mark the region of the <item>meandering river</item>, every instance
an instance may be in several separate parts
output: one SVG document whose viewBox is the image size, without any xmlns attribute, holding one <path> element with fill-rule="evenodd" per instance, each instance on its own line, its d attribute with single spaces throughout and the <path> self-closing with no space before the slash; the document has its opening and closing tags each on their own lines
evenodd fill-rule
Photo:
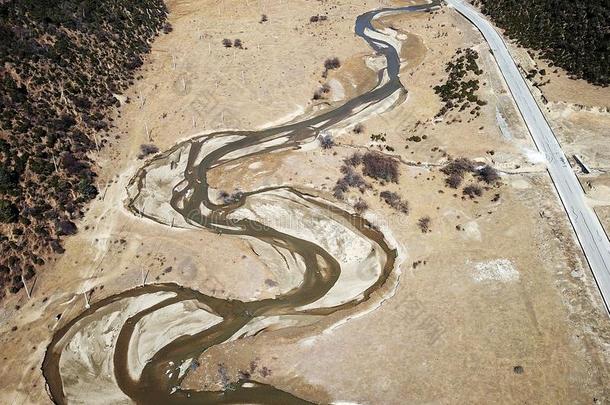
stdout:
<svg viewBox="0 0 610 405">
<path fill-rule="evenodd" d="M 180 388 L 181 382 L 203 352 L 212 347 L 265 329 L 270 324 L 291 320 L 290 325 L 306 324 L 335 312 L 352 308 L 370 299 L 397 270 L 397 251 L 382 232 L 359 215 L 346 211 L 308 191 L 288 186 L 266 188 L 240 194 L 226 204 L 213 199 L 206 175 L 212 169 L 246 157 L 299 146 L 312 141 L 322 132 L 384 105 L 400 102 L 407 93 L 399 81 L 400 57 L 389 36 L 373 29 L 372 20 L 386 14 L 423 11 L 438 5 L 434 4 L 370 11 L 356 18 L 355 30 L 387 64 L 378 74 L 378 84 L 374 89 L 351 100 L 335 109 L 305 120 L 259 131 L 224 131 L 199 136 L 181 143 L 149 161 L 135 176 L 130 184 L 128 208 L 135 214 L 166 225 L 205 229 L 225 235 L 254 238 L 291 258 L 286 271 L 302 268 L 302 282 L 296 287 L 273 298 L 250 301 L 231 300 L 208 295 L 170 283 L 153 284 L 128 290 L 101 300 L 56 331 L 44 357 L 43 370 L 50 395 L 55 403 L 69 403 L 75 394 L 87 390 L 94 403 L 106 394 L 108 402 L 135 402 L 143 404 L 222 403 L 248 403 L 283 404 L 308 402 L 273 386 L 260 383 L 246 373 L 234 382 L 227 381 L 223 391 L 196 391 Z M 268 225 L 277 213 L 267 208 L 276 205 L 288 204 L 298 218 L 314 218 L 325 226 L 297 220 L 299 226 L 309 226 L 306 232 L 289 225 Z M 352 282 L 347 289 L 346 274 L 357 270 L 367 275 L 359 285 L 362 289 L 354 294 Z M 150 324 L 168 325 L 164 333 L 165 340 L 156 337 L 142 338 Z M 180 333 L 180 322 L 199 326 L 196 333 L 186 329 Z M 360 247 L 357 254 L 344 254 L 349 243 Z M 330 236 L 324 233 L 333 228 L 337 232 Z"/>
</svg>

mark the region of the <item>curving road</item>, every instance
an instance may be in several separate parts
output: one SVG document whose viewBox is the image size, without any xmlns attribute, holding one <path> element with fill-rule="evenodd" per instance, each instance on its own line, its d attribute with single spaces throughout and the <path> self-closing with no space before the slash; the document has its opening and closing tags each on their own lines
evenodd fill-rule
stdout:
<svg viewBox="0 0 610 405">
<path fill-rule="evenodd" d="M 607 311 L 610 311 L 610 243 L 598 218 L 591 208 L 585 203 L 584 192 L 549 124 L 545 118 L 517 67 L 501 37 L 490 22 L 470 5 L 461 0 L 446 0 L 449 5 L 453 7 L 477 27 L 487 41 L 532 137 L 537 147 L 546 157 L 548 171 L 570 220 L 589 264 L 599 289 Z"/>
</svg>

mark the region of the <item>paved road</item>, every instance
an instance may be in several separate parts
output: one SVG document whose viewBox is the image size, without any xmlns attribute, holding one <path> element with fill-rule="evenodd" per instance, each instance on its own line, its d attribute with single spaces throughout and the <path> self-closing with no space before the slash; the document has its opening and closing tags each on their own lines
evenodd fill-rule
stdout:
<svg viewBox="0 0 610 405">
<path fill-rule="evenodd" d="M 610 243 L 596 215 L 584 200 L 584 192 L 565 156 L 554 134 L 521 75 L 502 39 L 488 20 L 471 6 L 460 0 L 446 0 L 449 5 L 453 7 L 475 25 L 481 32 L 488 43 L 510 90 L 537 147 L 545 156 L 547 160 L 547 168 L 585 254 L 604 301 L 607 311 L 610 311 Z"/>
</svg>

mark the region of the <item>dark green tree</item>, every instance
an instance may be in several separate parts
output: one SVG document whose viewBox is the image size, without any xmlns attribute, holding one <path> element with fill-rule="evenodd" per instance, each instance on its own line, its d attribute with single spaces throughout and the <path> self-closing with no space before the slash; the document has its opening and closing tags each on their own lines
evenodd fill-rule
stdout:
<svg viewBox="0 0 610 405">
<path fill-rule="evenodd" d="M 17 207 L 11 202 L 7 200 L 0 200 L 0 222 L 5 223 L 12 223 L 17 221 L 19 214 Z"/>
</svg>

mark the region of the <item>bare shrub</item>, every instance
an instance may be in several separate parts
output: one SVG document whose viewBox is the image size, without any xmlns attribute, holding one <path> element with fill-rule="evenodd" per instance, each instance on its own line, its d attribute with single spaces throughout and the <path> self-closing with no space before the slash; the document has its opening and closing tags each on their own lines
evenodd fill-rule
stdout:
<svg viewBox="0 0 610 405">
<path fill-rule="evenodd" d="M 219 199 L 224 202 L 222 203 L 228 204 L 230 199 L 230 194 L 227 192 L 223 190 L 222 189 L 219 193 Z"/>
<path fill-rule="evenodd" d="M 407 201 L 403 201 L 397 193 L 388 191 L 382 191 L 380 194 L 380 198 L 382 198 L 385 202 L 387 204 L 393 208 L 405 214 L 409 214 L 409 205 Z"/>
<path fill-rule="evenodd" d="M 344 197 L 344 193 L 348 191 L 350 187 L 351 188 L 357 188 L 360 192 L 364 192 L 366 188 L 370 188 L 370 186 L 359 173 L 354 170 L 352 166 L 347 165 L 343 165 L 340 169 L 344 176 L 338 180 L 333 189 L 333 195 L 338 199 L 342 200 Z"/>
<path fill-rule="evenodd" d="M 327 16 L 323 15 L 313 15 L 315 16 L 311 16 L 309 20 L 311 24 L 312 23 L 318 22 L 325 21 L 329 18 Z"/>
<path fill-rule="evenodd" d="M 223 190 L 222 189 L 219 193 L 219 199 L 225 204 L 231 204 L 237 202 L 243 197 L 244 193 L 240 191 L 237 191 L 232 194 L 230 194 L 227 192 Z"/>
<path fill-rule="evenodd" d="M 365 200 L 364 200 L 361 198 L 359 198 L 357 202 L 354 204 L 354 208 L 356 212 L 360 214 L 367 210 L 369 207 Z"/>
<path fill-rule="evenodd" d="M 364 190 L 368 185 L 364 179 L 360 174 L 353 170 L 350 166 L 345 165 L 341 167 L 341 171 L 344 175 L 343 179 L 349 187 L 357 188 L 361 191 L 365 191 Z"/>
<path fill-rule="evenodd" d="M 233 46 L 233 44 L 231 40 L 226 38 L 222 40 L 222 43 L 224 47 L 229 48 Z"/>
<path fill-rule="evenodd" d="M 233 45 L 236 48 L 243 49 L 243 44 L 240 38 L 234 40 Z"/>
<path fill-rule="evenodd" d="M 464 174 L 468 172 L 473 172 L 475 169 L 475 162 L 474 162 L 467 158 L 461 157 L 450 162 L 445 165 L 440 171 L 447 175 L 457 174 L 463 177 Z"/>
<path fill-rule="evenodd" d="M 430 231 L 431 218 L 428 216 L 424 216 L 419 219 L 417 223 L 418 226 L 422 232 L 423 233 L 431 232 Z"/>
<path fill-rule="evenodd" d="M 235 191 L 231 196 L 232 201 L 235 202 L 236 202 L 242 199 L 244 195 L 245 194 L 241 191 Z"/>
<path fill-rule="evenodd" d="M 324 95 L 329 93 L 331 89 L 329 85 L 325 83 L 319 89 L 315 91 L 313 97 L 311 97 L 315 100 L 318 100 L 324 98 Z"/>
<path fill-rule="evenodd" d="M 471 173 L 480 181 L 490 184 L 497 182 L 500 178 L 499 174 L 497 172 L 493 167 L 486 165 L 481 168 L 477 169 L 477 163 L 467 158 L 462 157 L 451 161 L 444 166 L 440 171 L 450 177 L 445 179 L 446 185 L 452 188 L 458 188 L 461 184 L 466 173 Z"/>
<path fill-rule="evenodd" d="M 454 173 L 445 179 L 445 181 L 446 185 L 452 188 L 457 189 L 461 184 L 463 180 L 463 179 L 462 175 L 455 173 Z"/>
<path fill-rule="evenodd" d="M 340 200 L 344 199 L 344 193 L 348 191 L 349 187 L 348 183 L 345 179 L 341 178 L 337 182 L 333 189 L 333 193 L 334 197 Z"/>
<path fill-rule="evenodd" d="M 222 363 L 218 363 L 218 372 L 223 388 L 225 391 L 229 389 L 231 384 L 231 380 L 229 376 L 227 367 Z"/>
<path fill-rule="evenodd" d="M 393 158 L 377 152 L 368 152 L 361 158 L 364 165 L 363 171 L 364 175 L 373 178 L 397 183 L 399 175 L 399 165 L 397 160 Z"/>
<path fill-rule="evenodd" d="M 349 166 L 355 167 L 359 166 L 362 162 L 362 156 L 360 153 L 356 152 L 354 154 L 344 160 L 344 163 Z"/>
<path fill-rule="evenodd" d="M 325 60 L 324 65 L 325 69 L 327 70 L 331 70 L 339 68 L 341 65 L 340 60 L 336 57 L 332 57 L 334 58 L 329 58 Z"/>
<path fill-rule="evenodd" d="M 268 16 L 266 14 L 262 14 L 259 23 L 263 23 L 268 21 Z"/>
<path fill-rule="evenodd" d="M 156 145 L 152 144 L 141 144 L 140 147 L 140 154 L 138 155 L 138 159 L 142 159 L 149 155 L 156 153 L 160 150 L 159 149 Z"/>
<path fill-rule="evenodd" d="M 330 149 L 335 145 L 333 137 L 331 135 L 327 134 L 320 137 L 320 143 L 323 149 Z"/>
<path fill-rule="evenodd" d="M 364 132 L 365 128 L 363 124 L 359 123 L 354 126 L 353 131 L 356 134 L 360 134 Z"/>
<path fill-rule="evenodd" d="M 485 165 L 485 166 L 477 171 L 476 176 L 477 176 L 479 180 L 483 181 L 488 184 L 491 184 L 497 182 L 500 178 L 500 177 L 496 170 L 492 167 L 488 165 Z"/>
<path fill-rule="evenodd" d="M 463 190 L 463 194 L 468 196 L 471 198 L 479 197 L 482 196 L 483 192 L 482 188 L 480 186 L 476 185 L 468 185 L 470 186 L 466 186 Z"/>
</svg>

